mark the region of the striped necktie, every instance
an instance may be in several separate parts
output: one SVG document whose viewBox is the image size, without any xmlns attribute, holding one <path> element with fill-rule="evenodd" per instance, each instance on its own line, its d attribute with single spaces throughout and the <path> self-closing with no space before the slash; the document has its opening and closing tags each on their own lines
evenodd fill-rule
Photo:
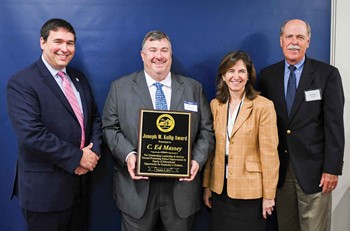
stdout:
<svg viewBox="0 0 350 231">
<path fill-rule="evenodd" d="M 61 71 L 57 73 L 58 76 L 62 78 L 62 84 L 64 93 L 72 108 L 79 122 L 81 129 L 81 143 L 80 148 L 83 148 L 85 145 L 85 132 L 84 127 L 83 114 L 73 89 L 71 85 L 69 80 L 64 72 Z"/>
</svg>

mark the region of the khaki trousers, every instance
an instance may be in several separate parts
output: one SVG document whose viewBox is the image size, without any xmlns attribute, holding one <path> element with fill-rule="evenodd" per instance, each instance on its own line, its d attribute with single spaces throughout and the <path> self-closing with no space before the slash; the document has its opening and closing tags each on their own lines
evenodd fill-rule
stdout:
<svg viewBox="0 0 350 231">
<path fill-rule="evenodd" d="M 331 194 L 325 195 L 321 193 L 305 194 L 300 187 L 294 175 L 291 165 L 289 163 L 285 181 L 282 188 L 277 190 L 276 201 L 277 218 L 279 231 L 330 231 L 331 225 L 331 203 L 332 199 Z"/>
</svg>

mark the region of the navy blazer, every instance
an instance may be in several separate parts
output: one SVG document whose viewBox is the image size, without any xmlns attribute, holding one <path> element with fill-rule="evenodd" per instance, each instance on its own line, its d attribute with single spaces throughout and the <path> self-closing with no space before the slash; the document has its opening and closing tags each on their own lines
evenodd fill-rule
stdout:
<svg viewBox="0 0 350 231">
<path fill-rule="evenodd" d="M 284 78 L 285 62 L 284 60 L 262 70 L 259 81 L 262 94 L 274 102 L 277 115 L 277 119 L 279 134 L 279 143 L 280 171 L 278 187 L 282 186 L 284 182 L 286 174 L 287 166 L 290 159 L 294 172 L 295 176 L 301 188 L 305 193 L 310 194 L 322 191 L 322 187 L 318 187 L 323 172 L 336 175 L 341 175 L 343 162 L 344 148 L 344 124 L 343 120 L 344 96 L 341 78 L 338 69 L 328 64 L 306 57 L 303 70 L 289 119 L 288 117 L 284 89 Z M 321 100 L 306 101 L 305 97 L 307 91 L 320 89 Z"/>
<path fill-rule="evenodd" d="M 40 58 L 33 64 L 12 76 L 8 82 L 7 89 L 7 101 L 8 113 L 18 140 L 18 157 L 16 173 L 12 195 L 17 194 L 21 207 L 27 210 L 43 212 L 64 210 L 72 206 L 74 198 L 76 181 L 80 177 L 74 174 L 75 169 L 79 166 L 82 155 L 80 148 L 81 134 L 81 128 L 72 108 L 59 86 Z M 99 154 L 102 141 L 101 134 L 101 121 L 90 87 L 86 78 L 80 71 L 67 67 L 67 71 L 80 95 L 83 109 L 85 132 L 85 146 L 91 142 L 94 144 L 93 151 Z M 86 175 L 80 180 L 86 183 Z"/>
</svg>

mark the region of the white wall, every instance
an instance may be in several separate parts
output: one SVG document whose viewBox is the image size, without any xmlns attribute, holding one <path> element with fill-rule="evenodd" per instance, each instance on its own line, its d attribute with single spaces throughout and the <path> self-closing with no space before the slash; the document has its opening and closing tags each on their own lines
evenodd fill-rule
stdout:
<svg viewBox="0 0 350 231">
<path fill-rule="evenodd" d="M 345 112 L 344 116 L 345 128 L 345 144 L 344 163 L 343 174 L 340 178 L 338 186 L 333 195 L 333 208 L 332 231 L 350 231 L 350 119 L 350 56 L 350 13 L 350 0 L 332 0 L 332 28 L 331 51 L 331 64 L 337 67 L 341 73 L 345 95 Z"/>
</svg>

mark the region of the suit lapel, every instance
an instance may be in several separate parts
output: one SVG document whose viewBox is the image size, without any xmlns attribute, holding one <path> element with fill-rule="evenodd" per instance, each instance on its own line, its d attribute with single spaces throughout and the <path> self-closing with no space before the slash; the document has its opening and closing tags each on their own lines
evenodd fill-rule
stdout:
<svg viewBox="0 0 350 231">
<path fill-rule="evenodd" d="M 81 101 L 83 111 L 83 115 L 87 115 L 87 104 L 85 92 L 78 77 L 72 75 L 68 69 L 67 72 L 67 73 L 73 83 L 75 87 L 79 93 Z M 87 116 L 83 116 L 84 122 L 84 126 L 86 127 L 87 120 Z M 74 111 L 73 112 L 74 114 Z"/>
<path fill-rule="evenodd" d="M 288 119 L 288 115 L 285 97 L 284 84 L 284 75 L 285 63 L 283 60 L 278 66 L 276 70 L 276 73 L 273 74 L 274 78 L 275 85 L 274 88 L 276 92 L 276 96 L 274 98 L 274 102 L 276 110 L 277 112 L 277 110 L 282 111 L 278 114 L 284 115 L 282 116 L 286 118 L 284 119 Z"/>
<path fill-rule="evenodd" d="M 230 139 L 232 138 L 237 131 L 243 124 L 248 118 L 250 115 L 253 108 L 253 104 L 252 101 L 245 98 L 244 102 L 240 110 L 236 120 L 234 124 L 234 126 L 231 135 Z"/>
<path fill-rule="evenodd" d="M 296 113 L 298 109 L 304 100 L 305 95 L 304 91 L 309 89 L 314 79 L 314 76 L 312 75 L 313 71 L 314 71 L 309 59 L 306 56 L 305 62 L 299 84 L 297 90 L 296 94 L 292 107 L 289 121 L 291 121 Z"/>
<path fill-rule="evenodd" d="M 170 110 L 173 110 L 182 109 L 180 104 L 184 89 L 183 83 L 176 75 L 172 74 L 172 84 L 171 89 L 172 87 L 171 94 L 171 99 Z"/>
<path fill-rule="evenodd" d="M 132 94 L 136 97 L 138 97 L 142 105 L 140 106 L 148 109 L 151 108 L 153 109 L 153 105 L 152 101 L 147 84 L 144 73 L 143 71 L 140 72 L 135 74 L 134 78 L 134 82 L 133 86 L 134 94 Z"/>
<path fill-rule="evenodd" d="M 75 114 L 68 101 L 61 89 L 51 74 L 44 64 L 40 58 L 38 62 L 37 61 L 38 68 L 41 74 L 42 80 L 44 83 L 52 92 L 58 99 L 62 104 L 72 115 L 72 116 L 76 117 Z"/>
<path fill-rule="evenodd" d="M 216 126 L 218 131 L 222 131 L 223 135 L 225 138 L 226 141 L 227 137 L 227 131 L 228 107 L 228 102 L 227 102 L 223 104 L 219 103 L 218 109 L 216 117 L 218 118 L 214 120 L 216 121 L 214 122 L 218 123 Z"/>
</svg>

